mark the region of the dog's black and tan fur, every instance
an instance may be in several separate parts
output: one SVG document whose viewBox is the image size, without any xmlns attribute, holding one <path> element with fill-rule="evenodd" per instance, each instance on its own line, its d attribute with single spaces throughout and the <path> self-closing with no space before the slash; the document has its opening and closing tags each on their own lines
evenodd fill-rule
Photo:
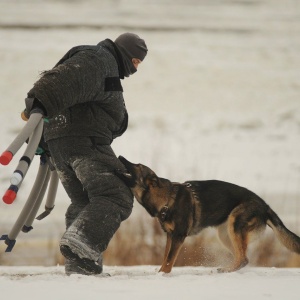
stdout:
<svg viewBox="0 0 300 300">
<path fill-rule="evenodd" d="M 199 181 L 188 181 L 182 184 L 174 183 L 167 179 L 158 177 L 150 168 L 141 164 L 133 164 L 120 155 L 120 159 L 127 169 L 128 173 L 119 172 L 119 176 L 131 189 L 136 199 L 147 211 L 153 217 L 157 217 L 163 229 L 167 234 L 167 240 L 163 262 L 160 271 L 167 273 L 171 271 L 181 247 L 186 237 L 198 233 L 203 229 L 209 227 L 217 227 L 220 240 L 232 253 L 234 257 L 233 263 L 230 267 L 218 269 L 222 272 L 230 272 L 235 271 L 247 265 L 248 261 L 246 254 L 247 247 L 251 237 L 263 231 L 267 225 L 271 227 L 276 235 L 283 245 L 293 252 L 300 253 L 300 238 L 292 232 L 288 230 L 274 211 L 258 196 L 245 188 L 229 183 L 217 180 Z"/>
</svg>

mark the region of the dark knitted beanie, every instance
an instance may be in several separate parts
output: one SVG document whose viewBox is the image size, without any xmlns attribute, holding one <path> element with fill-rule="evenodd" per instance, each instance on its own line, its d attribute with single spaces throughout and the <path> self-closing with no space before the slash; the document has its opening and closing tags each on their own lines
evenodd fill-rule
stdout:
<svg viewBox="0 0 300 300">
<path fill-rule="evenodd" d="M 115 44 L 128 55 L 130 59 L 137 58 L 139 58 L 142 62 L 146 55 L 148 50 L 144 40 L 142 39 L 137 35 L 133 33 L 125 33 L 121 35 L 115 40 Z"/>
<path fill-rule="evenodd" d="M 137 71 L 132 62 L 132 59 L 135 58 L 140 59 L 142 62 L 146 55 L 148 50 L 144 40 L 142 39 L 137 35 L 133 33 L 124 33 L 117 38 L 114 43 L 119 50 L 121 54 L 123 59 L 124 69 L 124 77 L 128 77 L 133 74 Z"/>
</svg>

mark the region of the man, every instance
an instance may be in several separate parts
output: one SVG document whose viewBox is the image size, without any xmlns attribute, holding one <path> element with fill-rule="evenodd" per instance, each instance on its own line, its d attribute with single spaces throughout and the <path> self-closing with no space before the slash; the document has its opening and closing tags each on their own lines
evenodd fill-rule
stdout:
<svg viewBox="0 0 300 300">
<path fill-rule="evenodd" d="M 102 273 L 102 253 L 107 247 L 109 242 L 120 225 L 131 214 L 133 203 L 133 197 L 130 191 L 118 177 L 114 175 L 114 169 L 125 169 L 114 153 L 110 145 L 115 138 L 123 134 L 127 127 L 128 117 L 123 98 L 123 91 L 120 80 L 130 76 L 137 71 L 138 66 L 144 59 L 148 51 L 144 40 L 134 33 L 123 33 L 114 42 L 107 39 L 94 46 L 77 46 L 68 51 L 52 70 L 45 71 L 29 92 L 26 101 L 26 115 L 39 110 L 50 121 L 45 123 L 43 137 L 48 146 L 52 160 L 71 202 L 66 213 L 66 230 L 60 242 L 60 250 L 66 259 L 65 270 L 67 275 L 75 273 L 90 275 Z"/>
</svg>

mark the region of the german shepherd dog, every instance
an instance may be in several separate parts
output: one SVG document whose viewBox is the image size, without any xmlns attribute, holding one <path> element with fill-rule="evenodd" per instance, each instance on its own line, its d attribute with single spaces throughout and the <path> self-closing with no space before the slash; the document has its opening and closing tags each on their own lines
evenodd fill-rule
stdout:
<svg viewBox="0 0 300 300">
<path fill-rule="evenodd" d="M 284 246 L 290 250 L 300 254 L 300 237 L 288 230 L 277 215 L 259 196 L 243 187 L 226 182 L 216 180 L 198 181 L 187 181 L 183 183 L 174 183 L 167 179 L 158 177 L 150 168 L 141 164 L 133 164 L 121 156 L 119 158 L 129 172 L 116 171 L 118 175 L 132 191 L 136 199 L 147 211 L 153 217 L 158 218 L 162 228 L 167 234 L 167 239 L 163 262 L 159 272 L 170 273 L 186 237 L 197 234 L 203 229 L 209 227 L 217 227 L 218 235 L 222 243 L 230 250 L 234 257 L 232 266 L 218 269 L 219 272 L 230 272 L 238 270 L 247 265 L 248 261 L 246 254 L 247 247 L 251 237 L 255 236 L 263 231 L 267 225 L 271 227 L 277 237 Z"/>
</svg>

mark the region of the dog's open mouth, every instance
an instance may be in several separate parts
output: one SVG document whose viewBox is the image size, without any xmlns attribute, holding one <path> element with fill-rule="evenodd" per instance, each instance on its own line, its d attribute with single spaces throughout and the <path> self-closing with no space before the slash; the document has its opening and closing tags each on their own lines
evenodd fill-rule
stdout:
<svg viewBox="0 0 300 300">
<path fill-rule="evenodd" d="M 127 178 L 130 179 L 132 178 L 132 174 L 128 173 L 124 173 L 123 171 L 122 175 Z"/>
<path fill-rule="evenodd" d="M 130 172 L 119 169 L 116 169 L 115 172 L 117 175 L 125 177 L 129 179 L 133 178 L 132 177 L 132 174 Z"/>
<path fill-rule="evenodd" d="M 126 172 L 122 172 L 124 173 L 122 175 L 128 178 L 132 178 L 132 174 L 134 166 L 134 164 L 128 161 L 128 160 L 121 156 L 118 157 L 118 158 L 125 167 L 126 168 Z"/>
</svg>

